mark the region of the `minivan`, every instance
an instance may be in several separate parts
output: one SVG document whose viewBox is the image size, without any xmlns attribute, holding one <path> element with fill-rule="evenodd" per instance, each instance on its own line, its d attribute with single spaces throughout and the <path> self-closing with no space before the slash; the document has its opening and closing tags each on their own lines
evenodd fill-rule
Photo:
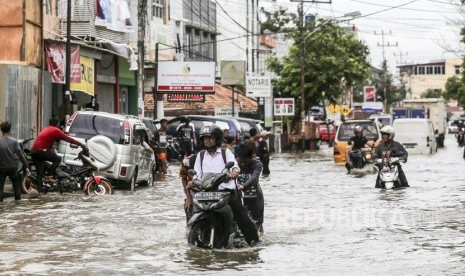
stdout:
<svg viewBox="0 0 465 276">
<path fill-rule="evenodd" d="M 176 130 L 179 125 L 184 122 L 185 118 L 188 117 L 191 119 L 191 123 L 193 123 L 195 128 L 195 133 L 197 141 L 199 141 L 200 131 L 204 125 L 205 126 L 214 124 L 218 125 L 222 129 L 229 129 L 229 137 L 235 140 L 238 142 L 242 140 L 243 136 L 240 123 L 234 118 L 214 116 L 198 115 L 187 115 L 176 117 L 168 121 L 168 126 L 167 135 L 172 135 L 170 136 L 176 137 Z M 195 151 L 201 150 L 202 144 L 198 142 Z"/>
<path fill-rule="evenodd" d="M 362 126 L 364 131 L 363 134 L 367 139 L 369 141 L 374 142 L 376 146 L 381 140 L 380 129 L 378 123 L 372 120 L 348 120 L 341 123 L 337 129 L 337 130 L 333 146 L 333 155 L 336 165 L 342 165 L 346 163 L 346 154 L 348 142 L 351 137 L 355 136 L 354 131 L 356 125 Z"/>
<path fill-rule="evenodd" d="M 409 154 L 432 154 L 437 152 L 437 143 L 434 135 L 438 132 L 434 130 L 432 121 L 430 119 L 418 118 L 398 118 L 393 123 L 393 127 L 396 133 L 394 140 L 402 144 Z"/>
<path fill-rule="evenodd" d="M 241 126 L 242 134 L 245 137 L 250 137 L 250 132 L 249 134 L 250 129 L 254 128 L 257 129 L 257 134 L 259 135 L 264 129 L 261 124 L 261 121 L 256 119 L 247 118 L 241 117 L 227 117 L 230 118 L 237 120 Z"/>
<path fill-rule="evenodd" d="M 97 143 L 101 143 L 101 147 L 106 148 L 115 153 L 114 163 L 108 165 L 102 168 L 99 173 L 109 179 L 115 186 L 130 188 L 132 192 L 135 187 L 136 183 L 151 185 L 153 184 L 154 161 L 151 153 L 147 151 L 143 145 L 143 141 L 148 142 L 148 131 L 144 124 L 136 117 L 131 115 L 127 115 L 115 114 L 104 112 L 83 110 L 75 112 L 70 118 L 66 126 L 65 132 L 71 137 L 83 143 L 87 139 L 106 137 L 106 139 L 98 139 Z M 63 162 L 67 164 L 75 164 L 74 160 L 77 156 L 80 150 L 72 144 L 61 140 L 58 149 L 58 154 L 62 156 Z M 94 158 L 99 159 L 95 155 Z"/>
</svg>

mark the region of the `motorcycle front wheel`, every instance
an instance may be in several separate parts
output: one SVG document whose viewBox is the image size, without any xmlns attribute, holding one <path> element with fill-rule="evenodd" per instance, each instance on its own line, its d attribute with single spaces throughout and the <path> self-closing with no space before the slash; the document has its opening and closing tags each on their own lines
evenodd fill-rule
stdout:
<svg viewBox="0 0 465 276">
<path fill-rule="evenodd" d="M 211 248 L 222 248 L 223 244 L 223 233 L 221 233 L 220 229 L 207 220 L 203 220 L 194 224 L 188 235 L 188 243 L 197 247 L 210 249 Z M 214 233 L 214 237 L 213 244 L 210 244 L 211 236 L 212 232 Z M 216 230 L 212 231 L 212 228 Z"/>
<path fill-rule="evenodd" d="M 100 196 L 107 195 L 111 195 L 113 192 L 111 184 L 107 181 L 105 180 L 101 180 L 99 184 L 93 181 L 90 183 L 89 184 L 85 190 L 85 194 L 88 195 L 96 195 Z"/>
</svg>

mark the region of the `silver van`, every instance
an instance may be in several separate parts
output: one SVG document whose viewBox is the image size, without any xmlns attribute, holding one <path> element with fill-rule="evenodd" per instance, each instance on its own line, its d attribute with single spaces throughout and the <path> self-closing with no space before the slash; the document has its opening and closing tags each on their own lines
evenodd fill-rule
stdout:
<svg viewBox="0 0 465 276">
<path fill-rule="evenodd" d="M 134 116 L 130 115 L 111 114 L 106 112 L 90 111 L 85 110 L 83 111 L 78 111 L 72 115 L 67 124 L 65 131 L 71 137 L 81 142 L 87 139 L 94 139 L 94 143 L 99 143 L 101 148 L 108 149 L 108 152 L 114 152 L 114 162 L 101 166 L 100 174 L 111 180 L 115 186 L 130 188 L 133 192 L 137 183 L 149 185 L 152 185 L 153 181 L 154 162 L 153 155 L 147 151 L 143 144 L 143 140 L 148 143 L 148 131 L 145 125 Z M 57 154 L 62 155 L 63 162 L 70 164 L 76 163 L 75 159 L 80 149 L 65 141 L 60 141 Z M 99 159 L 95 155 L 94 158 Z"/>
</svg>

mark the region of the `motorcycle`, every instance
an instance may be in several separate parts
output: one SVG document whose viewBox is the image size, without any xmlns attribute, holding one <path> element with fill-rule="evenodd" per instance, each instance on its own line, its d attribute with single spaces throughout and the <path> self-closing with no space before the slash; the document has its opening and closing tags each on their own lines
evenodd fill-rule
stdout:
<svg viewBox="0 0 465 276">
<path fill-rule="evenodd" d="M 233 215 L 231 208 L 228 204 L 232 193 L 228 190 L 217 191 L 219 184 L 229 181 L 229 174 L 226 172 L 235 164 L 232 162 L 228 162 L 225 167 L 222 173 L 205 173 L 202 179 L 194 179 L 191 189 L 194 193 L 193 198 L 193 214 L 188 223 L 188 243 L 195 246 L 208 249 L 225 247 L 230 248 L 241 239 L 241 233 L 237 226 L 234 222 Z M 189 170 L 189 175 L 195 175 L 195 171 Z M 228 225 L 232 226 L 228 229 L 224 229 Z"/>
<path fill-rule="evenodd" d="M 180 160 L 179 160 L 181 156 L 181 149 L 178 141 L 177 140 L 177 139 L 170 135 L 166 136 L 166 157 L 167 161 L 175 160 L 182 161 Z"/>
<path fill-rule="evenodd" d="M 47 170 L 51 167 L 52 163 L 47 161 L 44 167 L 45 171 L 43 176 L 48 176 L 43 178 L 43 188 L 46 193 L 48 192 L 57 191 L 61 193 L 66 192 L 74 193 L 80 190 L 84 191 L 86 195 L 94 194 L 99 196 L 104 195 L 110 195 L 113 193 L 113 189 L 108 179 L 104 177 L 96 175 L 95 174 L 98 170 L 98 166 L 93 158 L 89 154 L 89 150 L 82 150 L 75 160 L 81 160 L 83 166 L 69 165 L 62 163 L 57 167 L 54 175 L 50 175 Z M 37 190 L 37 172 L 33 171 L 22 180 L 22 188 L 26 193 L 31 194 L 35 190 Z"/>
<path fill-rule="evenodd" d="M 384 158 L 376 159 L 375 164 L 380 168 L 379 175 L 380 187 L 383 189 L 387 189 L 400 188 L 402 185 L 400 178 L 399 179 L 398 167 L 401 161 L 406 162 L 402 158 L 398 157 L 389 157 Z"/>
</svg>

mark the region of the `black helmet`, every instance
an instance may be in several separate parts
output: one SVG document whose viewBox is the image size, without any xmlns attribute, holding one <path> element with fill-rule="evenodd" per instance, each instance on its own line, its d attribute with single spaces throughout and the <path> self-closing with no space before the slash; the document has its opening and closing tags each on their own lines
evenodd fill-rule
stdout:
<svg viewBox="0 0 465 276">
<path fill-rule="evenodd" d="M 223 132 L 221 128 L 217 125 L 213 124 L 211 125 L 202 127 L 201 131 L 200 132 L 200 139 L 203 143 L 203 138 L 206 137 L 213 137 L 215 140 L 215 146 L 217 147 L 221 147 L 223 138 Z"/>
</svg>

